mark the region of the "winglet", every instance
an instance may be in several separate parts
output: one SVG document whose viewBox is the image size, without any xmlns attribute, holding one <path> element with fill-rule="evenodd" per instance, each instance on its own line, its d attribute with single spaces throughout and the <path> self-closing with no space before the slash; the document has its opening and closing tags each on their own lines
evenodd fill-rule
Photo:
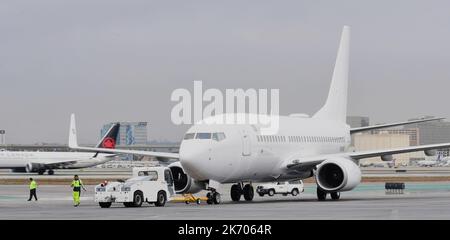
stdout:
<svg viewBox="0 0 450 240">
<path fill-rule="evenodd" d="M 75 114 L 71 114 L 70 124 L 69 137 L 69 143 L 68 143 L 70 148 L 77 148 L 78 146 L 77 140 L 76 125 L 75 118 Z"/>
</svg>

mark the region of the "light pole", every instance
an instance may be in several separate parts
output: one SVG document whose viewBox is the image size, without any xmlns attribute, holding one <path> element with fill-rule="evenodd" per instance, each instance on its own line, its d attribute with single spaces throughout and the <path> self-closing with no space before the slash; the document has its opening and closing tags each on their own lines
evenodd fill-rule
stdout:
<svg viewBox="0 0 450 240">
<path fill-rule="evenodd" d="M 1 145 L 6 146 L 5 134 L 5 130 L 0 130 L 0 133 Z"/>
</svg>

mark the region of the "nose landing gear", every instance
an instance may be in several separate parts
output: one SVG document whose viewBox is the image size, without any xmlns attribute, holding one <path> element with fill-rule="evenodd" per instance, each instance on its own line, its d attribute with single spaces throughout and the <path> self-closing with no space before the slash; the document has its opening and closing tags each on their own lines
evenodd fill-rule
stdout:
<svg viewBox="0 0 450 240">
<path fill-rule="evenodd" d="M 207 196 L 207 204 L 220 204 L 221 202 L 221 197 L 220 193 L 218 193 L 215 189 L 211 189 L 211 192 L 208 192 L 206 196 Z"/>
</svg>

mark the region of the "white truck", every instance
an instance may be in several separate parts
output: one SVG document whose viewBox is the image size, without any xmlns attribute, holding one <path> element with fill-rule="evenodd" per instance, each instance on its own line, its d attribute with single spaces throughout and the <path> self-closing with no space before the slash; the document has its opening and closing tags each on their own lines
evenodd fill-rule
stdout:
<svg viewBox="0 0 450 240">
<path fill-rule="evenodd" d="M 170 200 L 175 193 L 173 177 L 170 169 L 166 167 L 140 167 L 136 168 L 133 168 L 133 177 L 125 181 L 117 181 L 104 183 L 100 184 L 95 187 L 95 201 L 98 202 L 101 208 L 109 208 L 114 203 L 122 203 L 126 207 L 140 207 L 144 202 L 153 203 L 157 206 L 164 206 L 167 201 Z"/>
<path fill-rule="evenodd" d="M 277 182 L 261 184 L 257 186 L 256 190 L 258 194 L 262 197 L 266 194 L 270 196 L 274 196 L 276 194 L 282 194 L 286 197 L 289 193 L 293 196 L 297 196 L 299 193 L 304 192 L 304 188 L 303 183 L 301 180 L 294 180 L 296 181 L 282 182 Z"/>
</svg>

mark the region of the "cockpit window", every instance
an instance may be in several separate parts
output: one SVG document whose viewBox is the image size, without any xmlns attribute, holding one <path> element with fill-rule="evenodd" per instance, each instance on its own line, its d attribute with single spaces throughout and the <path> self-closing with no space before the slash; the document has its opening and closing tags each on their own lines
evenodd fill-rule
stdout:
<svg viewBox="0 0 450 240">
<path fill-rule="evenodd" d="M 211 133 L 197 133 L 196 135 L 196 139 L 211 139 Z"/>
<path fill-rule="evenodd" d="M 186 140 L 193 139 L 195 135 L 195 133 L 187 133 L 186 135 L 185 133 L 184 140 Z"/>
<path fill-rule="evenodd" d="M 225 139 L 225 134 L 223 132 L 219 132 L 217 133 L 213 133 L 212 139 L 217 141 L 221 141 Z"/>
</svg>

